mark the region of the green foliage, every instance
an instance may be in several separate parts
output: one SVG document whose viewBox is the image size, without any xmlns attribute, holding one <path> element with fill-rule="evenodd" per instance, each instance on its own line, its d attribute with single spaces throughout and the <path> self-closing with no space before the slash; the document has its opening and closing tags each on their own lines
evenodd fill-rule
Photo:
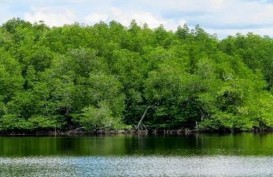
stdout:
<svg viewBox="0 0 273 177">
<path fill-rule="evenodd" d="M 77 116 L 79 116 L 77 121 L 87 130 L 102 129 L 112 129 L 110 128 L 116 129 L 120 127 L 121 123 L 119 118 L 118 117 L 114 117 L 114 114 L 113 113 L 107 104 L 108 103 L 102 102 L 100 102 L 98 106 L 99 107 L 89 106 L 82 109 L 82 113 Z"/>
<path fill-rule="evenodd" d="M 143 116 L 142 123 L 148 127 L 167 128 L 196 127 L 207 130 L 215 129 L 244 130 L 250 130 L 254 128 L 273 127 L 273 98 L 272 93 L 273 79 L 273 40 L 268 37 L 262 37 L 254 34 L 230 36 L 223 40 L 219 40 L 214 36 L 207 33 L 197 25 L 194 29 L 190 29 L 185 25 L 172 32 L 165 29 L 162 25 L 155 29 L 151 29 L 145 24 L 142 28 L 133 20 L 129 28 L 125 27 L 117 22 L 113 21 L 108 24 L 102 22 L 91 26 L 76 24 L 50 28 L 41 22 L 33 24 L 19 19 L 13 19 L 0 26 L 0 131 L 23 131 L 50 130 L 54 129 L 67 130 L 74 128 L 83 127 L 88 131 L 95 129 L 113 129 L 126 128 L 125 124 L 135 126 Z"/>
</svg>

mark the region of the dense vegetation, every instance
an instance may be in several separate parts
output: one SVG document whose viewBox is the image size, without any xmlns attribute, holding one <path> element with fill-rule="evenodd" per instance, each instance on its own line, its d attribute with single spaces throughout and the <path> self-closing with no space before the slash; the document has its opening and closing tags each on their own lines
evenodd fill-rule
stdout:
<svg viewBox="0 0 273 177">
<path fill-rule="evenodd" d="M 268 37 L 263 37 L 252 34 L 235 36 L 220 40 L 216 37 L 207 33 L 198 26 L 191 30 L 187 26 L 179 27 L 176 32 L 166 31 L 163 26 L 151 30 L 147 25 L 140 27 L 133 20 L 130 27 L 125 27 L 114 21 L 108 24 L 100 23 L 90 26 L 77 24 L 51 28 L 42 23 L 33 24 L 19 19 L 12 19 L 3 24 L 0 29 L 0 131 L 5 132 L 15 131 L 60 130 L 68 130 L 83 126 L 87 131 L 95 129 L 122 129 L 136 126 L 154 128 L 177 128 L 184 127 L 204 129 L 210 129 L 249 130 L 260 127 L 273 127 L 273 40 Z"/>
</svg>

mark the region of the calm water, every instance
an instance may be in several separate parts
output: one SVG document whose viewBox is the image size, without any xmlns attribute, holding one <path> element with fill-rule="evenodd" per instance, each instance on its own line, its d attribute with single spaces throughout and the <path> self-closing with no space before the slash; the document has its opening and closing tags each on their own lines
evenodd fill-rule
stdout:
<svg viewBox="0 0 273 177">
<path fill-rule="evenodd" d="M 192 176 L 273 176 L 273 134 L 249 134 L 227 135 L 199 135 L 201 134 L 184 137 L 180 136 L 172 137 L 112 136 L 114 137 L 0 137 L 0 176 L 88 176 Z"/>
</svg>

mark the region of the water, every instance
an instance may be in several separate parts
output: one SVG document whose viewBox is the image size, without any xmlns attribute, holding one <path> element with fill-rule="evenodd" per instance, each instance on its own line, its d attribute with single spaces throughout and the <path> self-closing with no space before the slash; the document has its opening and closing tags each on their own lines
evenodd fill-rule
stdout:
<svg viewBox="0 0 273 177">
<path fill-rule="evenodd" d="M 184 137 L 180 136 L 172 137 L 158 137 L 126 136 L 100 137 L 0 137 L 0 176 L 67 176 L 102 176 L 122 176 L 126 177 L 135 176 L 227 176 L 273 176 L 273 134 L 249 134 L 227 135 L 199 135 L 201 134 Z"/>
</svg>

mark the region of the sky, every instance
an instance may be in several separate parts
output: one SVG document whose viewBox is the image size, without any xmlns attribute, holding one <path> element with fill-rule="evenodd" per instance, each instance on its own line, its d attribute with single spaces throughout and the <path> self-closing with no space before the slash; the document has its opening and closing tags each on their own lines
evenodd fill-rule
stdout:
<svg viewBox="0 0 273 177">
<path fill-rule="evenodd" d="M 0 25 L 13 18 L 20 18 L 27 21 L 34 22 L 44 21 L 49 26 L 61 26 L 65 24 L 72 24 L 76 22 L 81 24 L 92 25 L 101 21 L 108 22 L 115 20 L 128 27 L 133 18 L 140 25 L 147 23 L 150 28 L 155 28 L 162 24 L 167 30 L 176 30 L 179 25 L 182 26 L 186 23 L 191 29 L 198 24 L 210 34 L 215 34 L 220 38 L 224 38 L 229 35 L 234 35 L 237 33 L 245 34 L 249 32 L 262 35 L 267 35 L 273 37 L 273 0 L 0 0 Z"/>
</svg>

